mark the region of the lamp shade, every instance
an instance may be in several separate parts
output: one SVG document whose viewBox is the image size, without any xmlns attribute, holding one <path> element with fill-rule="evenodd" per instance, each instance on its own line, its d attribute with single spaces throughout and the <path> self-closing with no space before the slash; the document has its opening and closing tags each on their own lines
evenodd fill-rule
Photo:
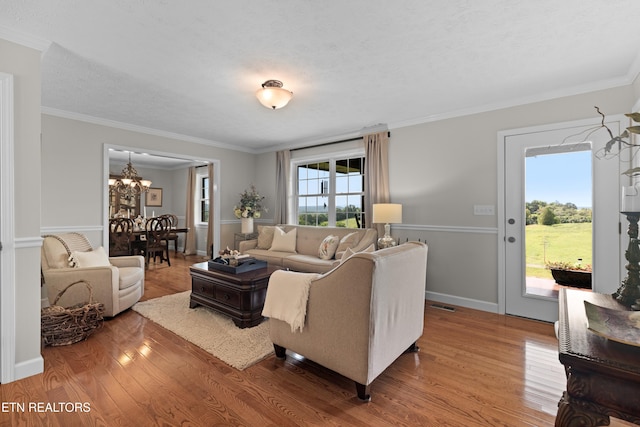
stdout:
<svg viewBox="0 0 640 427">
<path fill-rule="evenodd" d="M 262 105 L 271 109 L 278 109 L 286 106 L 291 99 L 293 94 L 289 91 L 281 87 L 283 86 L 282 82 L 275 80 L 269 80 L 262 84 L 262 88 L 256 92 L 256 96 Z"/>
<path fill-rule="evenodd" d="M 373 214 L 372 223 L 402 223 L 402 204 L 383 203 L 381 204 L 373 204 Z"/>
</svg>

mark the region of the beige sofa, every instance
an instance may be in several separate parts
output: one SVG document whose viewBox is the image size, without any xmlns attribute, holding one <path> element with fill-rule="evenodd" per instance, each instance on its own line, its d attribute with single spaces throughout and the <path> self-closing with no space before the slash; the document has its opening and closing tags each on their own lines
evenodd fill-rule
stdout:
<svg viewBox="0 0 640 427">
<path fill-rule="evenodd" d="M 103 303 L 105 307 L 104 316 L 112 317 L 130 307 L 140 300 L 144 292 L 145 265 L 143 256 L 127 256 L 107 258 L 107 265 L 82 268 L 69 267 L 69 258 L 74 251 L 86 253 L 93 252 L 90 244 L 85 235 L 78 233 L 65 233 L 45 236 L 41 250 L 41 271 L 49 301 L 53 303 L 57 295 L 70 284 L 80 280 L 89 282 L 92 288 L 94 301 Z M 61 297 L 57 304 L 65 307 L 88 302 L 88 291 L 85 285 L 74 285 Z"/>
<path fill-rule="evenodd" d="M 269 250 L 271 242 L 268 238 L 263 242 L 264 232 L 268 230 L 268 226 L 258 226 L 259 235 L 257 239 L 242 241 L 239 245 L 239 251 L 243 254 L 248 254 L 257 259 L 266 261 L 270 264 L 296 271 L 323 273 L 330 270 L 339 264 L 342 251 L 338 252 L 330 259 L 322 259 L 318 256 L 319 248 L 325 237 L 329 235 L 334 235 L 341 239 L 354 232 L 352 241 L 347 245 L 355 252 L 362 250 L 377 242 L 377 231 L 373 229 L 356 229 L 337 227 L 321 227 L 290 225 L 277 225 L 286 232 L 297 229 L 295 252 L 288 252 Z"/>
<path fill-rule="evenodd" d="M 415 344 L 423 331 L 427 259 L 428 245 L 418 242 L 409 242 L 398 246 L 369 253 L 357 253 L 348 258 L 335 269 L 311 281 L 305 321 L 302 332 L 293 332 L 290 324 L 275 318 L 269 319 L 270 335 L 277 357 L 284 358 L 286 348 L 355 381 L 358 397 L 363 400 L 370 400 L 369 384 L 404 352 L 418 350 Z M 295 275 L 299 273 L 285 271 L 284 275 Z M 279 276 L 283 281 L 291 278 Z"/>
</svg>

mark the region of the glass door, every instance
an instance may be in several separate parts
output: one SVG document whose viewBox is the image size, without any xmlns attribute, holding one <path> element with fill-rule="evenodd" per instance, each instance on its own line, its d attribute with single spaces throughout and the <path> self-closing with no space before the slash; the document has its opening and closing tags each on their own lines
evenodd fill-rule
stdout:
<svg viewBox="0 0 640 427">
<path fill-rule="evenodd" d="M 501 147 L 504 151 L 503 200 L 504 212 L 500 215 L 504 234 L 504 269 L 502 278 L 504 285 L 504 305 L 506 313 L 546 321 L 556 321 L 558 316 L 557 297 L 559 286 L 567 285 L 566 280 L 553 277 L 552 266 L 564 266 L 563 270 L 592 270 L 591 277 L 583 277 L 581 288 L 605 293 L 615 291 L 620 284 L 620 167 L 619 159 L 599 159 L 597 155 L 609 139 L 606 131 L 590 133 L 600 124 L 595 121 L 586 121 L 581 124 L 563 124 L 515 131 L 505 136 Z M 620 128 L 614 123 L 609 125 L 614 131 Z"/>
</svg>

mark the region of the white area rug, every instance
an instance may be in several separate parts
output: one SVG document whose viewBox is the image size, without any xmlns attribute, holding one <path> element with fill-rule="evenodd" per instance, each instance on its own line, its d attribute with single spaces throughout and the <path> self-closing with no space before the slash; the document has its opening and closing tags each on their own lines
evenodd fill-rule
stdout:
<svg viewBox="0 0 640 427">
<path fill-rule="evenodd" d="M 193 309 L 189 308 L 190 290 L 181 293 L 164 296 L 135 304 L 132 309 L 208 352 L 238 370 L 242 370 L 264 359 L 273 353 L 273 347 L 269 337 L 268 319 L 256 327 L 239 329 L 229 317 L 214 312 L 207 308 L 200 306 Z"/>
</svg>

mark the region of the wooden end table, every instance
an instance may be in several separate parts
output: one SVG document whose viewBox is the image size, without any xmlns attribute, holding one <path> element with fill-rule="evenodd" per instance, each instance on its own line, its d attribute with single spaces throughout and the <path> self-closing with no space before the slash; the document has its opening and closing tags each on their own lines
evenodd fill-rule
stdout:
<svg viewBox="0 0 640 427">
<path fill-rule="evenodd" d="M 271 266 L 243 273 L 235 274 L 217 270 L 209 270 L 207 261 L 190 266 L 190 272 L 192 279 L 192 290 L 190 300 L 190 308 L 202 305 L 229 316 L 239 328 L 253 327 L 261 323 L 263 319 L 262 312 L 265 300 L 268 282 L 271 274 L 280 268 Z"/>
<path fill-rule="evenodd" d="M 606 339 L 588 330 L 587 318 L 584 307 L 584 300 L 600 306 L 622 310 L 627 309 L 609 295 L 568 289 L 561 289 L 559 297 L 559 360 L 564 365 L 567 376 L 567 384 L 566 389 L 559 403 L 555 426 L 561 427 L 609 425 L 610 416 L 640 425 L 640 348 Z"/>
</svg>

